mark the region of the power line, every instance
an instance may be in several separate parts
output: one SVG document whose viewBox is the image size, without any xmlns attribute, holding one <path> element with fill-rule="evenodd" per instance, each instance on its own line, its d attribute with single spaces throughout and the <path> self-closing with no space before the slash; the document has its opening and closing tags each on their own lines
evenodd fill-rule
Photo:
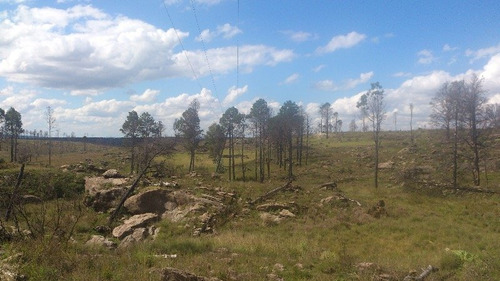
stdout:
<svg viewBox="0 0 500 281">
<path fill-rule="evenodd" d="M 214 88 L 215 95 L 217 96 L 217 90 L 212 70 L 208 59 L 207 50 L 205 44 L 200 27 L 198 19 L 197 14 L 194 3 L 194 0 L 192 0 L 190 1 L 192 8 L 192 9 L 196 22 L 200 38 L 200 40 L 202 43 L 204 53 L 206 62 L 208 67 L 211 78 L 213 88 Z"/>
<path fill-rule="evenodd" d="M 171 17 L 166 4 L 165 1 L 162 0 L 163 4 L 164 7 L 167 15 L 178 40 L 180 45 L 181 45 L 183 52 L 190 67 L 194 77 L 201 90 L 203 88 L 200 82 L 192 64 L 187 54 L 187 51 L 184 46 Z"/>
</svg>

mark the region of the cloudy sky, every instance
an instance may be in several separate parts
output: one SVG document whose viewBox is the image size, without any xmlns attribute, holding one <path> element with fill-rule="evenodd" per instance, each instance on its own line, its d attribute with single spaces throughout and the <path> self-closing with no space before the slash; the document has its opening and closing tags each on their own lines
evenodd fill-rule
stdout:
<svg viewBox="0 0 500 281">
<path fill-rule="evenodd" d="M 414 114 L 418 127 L 428 127 L 429 102 L 442 82 L 468 78 L 474 72 L 484 79 L 484 87 L 491 104 L 500 102 L 500 1 L 315 1 L 293 0 L 146 0 L 142 1 L 80 0 L 0 0 L 0 108 L 13 107 L 21 113 L 25 130 L 47 130 L 44 114 L 48 106 L 53 108 L 59 133 L 94 136 L 121 136 L 119 130 L 129 111 L 148 112 L 167 126 L 166 134 L 172 134 L 172 125 L 193 99 L 199 99 L 202 128 L 217 120 L 228 107 L 235 106 L 246 114 L 255 100 L 263 97 L 275 111 L 288 99 L 297 102 L 315 119 L 318 115 L 318 108 L 322 103 L 330 102 L 346 125 L 353 119 L 360 119 L 355 104 L 363 92 L 370 88 L 370 83 L 378 81 L 385 89 L 388 114 L 384 129 L 394 129 L 394 115 L 397 111 L 397 129 L 407 129 L 409 125 L 409 103 L 415 104 Z"/>
</svg>

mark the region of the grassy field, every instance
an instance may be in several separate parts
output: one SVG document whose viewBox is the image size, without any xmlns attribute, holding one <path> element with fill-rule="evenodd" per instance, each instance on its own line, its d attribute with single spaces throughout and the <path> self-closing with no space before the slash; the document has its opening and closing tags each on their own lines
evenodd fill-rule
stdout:
<svg viewBox="0 0 500 281">
<path fill-rule="evenodd" d="M 95 226 L 105 224 L 108 214 L 96 213 L 80 205 L 82 199 L 78 197 L 58 203 L 58 208 L 65 210 L 63 218 L 70 222 L 76 215 L 80 216 L 73 236 L 66 243 L 48 238 L 3 242 L 0 253 L 5 257 L 21 252 L 19 271 L 35 280 L 159 280 L 159 269 L 166 267 L 175 267 L 198 275 L 226 280 L 401 280 L 412 271 L 419 273 L 429 265 L 440 268 L 424 280 L 500 280 L 500 162 L 500 141 L 494 142 L 486 162 L 487 179 L 483 171 L 481 188 L 497 192 L 496 194 L 449 189 L 451 178 L 451 163 L 446 146 L 439 144 L 441 132 L 421 130 L 416 133 L 416 144 L 411 146 L 408 132 L 383 132 L 380 163 L 391 162 L 390 168 L 380 170 L 379 189 L 373 187 L 373 156 L 371 135 L 367 133 L 346 133 L 326 139 L 322 137 L 312 137 L 308 164 L 294 167 L 294 191 L 281 192 L 264 202 L 294 203 L 294 216 L 278 222 L 268 219 L 245 202 L 286 183 L 286 172 L 273 164 L 271 177 L 263 183 L 254 181 L 253 151 L 248 149 L 246 181 L 229 182 L 223 174 L 220 179 L 212 178 L 213 162 L 203 153 L 196 155 L 197 177 L 187 176 L 188 154 L 179 151 L 163 159 L 171 177 L 175 176 L 181 188 L 195 192 L 195 187 L 203 186 L 237 193 L 239 198 L 236 215 L 216 227 L 214 233 L 193 237 L 191 229 L 184 224 L 163 221 L 158 224 L 161 229 L 158 238 L 126 249 L 107 250 L 89 248 L 83 245 L 95 231 Z M 127 171 L 126 150 L 120 148 L 92 146 L 85 152 L 77 145 L 53 156 L 53 167 L 91 160 L 101 166 Z M 472 178 L 464 161 L 461 166 L 460 181 L 462 187 L 472 187 Z M 28 165 L 28 169 L 48 169 L 46 155 L 42 155 Z M 368 214 L 370 209 L 383 199 L 385 204 L 380 217 Z M 328 202 L 323 200 L 339 193 L 362 204 L 335 200 Z M 337 182 L 336 190 L 320 188 L 321 183 Z M 4 169 L 16 171 L 18 167 L 4 163 Z M 8 159 L 8 151 L 1 151 L 0 158 Z M 237 177 L 241 177 L 240 169 L 236 168 Z M 55 204 L 47 206 L 48 214 Z"/>
</svg>

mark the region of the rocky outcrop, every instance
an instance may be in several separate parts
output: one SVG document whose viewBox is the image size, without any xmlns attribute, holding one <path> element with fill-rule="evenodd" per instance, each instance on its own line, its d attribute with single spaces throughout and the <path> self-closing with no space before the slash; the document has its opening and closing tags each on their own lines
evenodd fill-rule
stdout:
<svg viewBox="0 0 500 281">
<path fill-rule="evenodd" d="M 122 196 L 125 194 L 126 190 L 125 185 L 129 182 L 125 179 L 97 177 L 87 177 L 85 184 L 85 193 L 84 204 L 89 207 L 90 207 L 99 212 L 105 212 L 112 208 L 117 206 Z"/>
<path fill-rule="evenodd" d="M 135 229 L 145 227 L 153 222 L 158 221 L 158 215 L 153 213 L 146 213 L 144 214 L 136 215 L 129 218 L 129 219 L 125 220 L 123 224 L 113 229 L 112 235 L 117 238 L 122 239 L 129 235 L 133 233 Z"/>
<path fill-rule="evenodd" d="M 164 189 L 153 189 L 132 196 L 125 201 L 124 206 L 130 214 L 154 213 L 157 214 L 162 214 L 168 209 L 173 210 L 177 205 L 174 198 L 170 195 L 172 192 L 168 190 Z"/>
</svg>

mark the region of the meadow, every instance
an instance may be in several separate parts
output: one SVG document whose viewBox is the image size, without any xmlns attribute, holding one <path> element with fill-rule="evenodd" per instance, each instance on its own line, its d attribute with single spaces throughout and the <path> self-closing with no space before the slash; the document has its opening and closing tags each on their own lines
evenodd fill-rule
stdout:
<svg viewBox="0 0 500 281">
<path fill-rule="evenodd" d="M 156 238 L 125 248 L 112 249 L 88 247 L 84 243 L 97 232 L 96 227 L 106 224 L 109 214 L 95 211 L 80 204 L 84 196 L 78 186 L 84 175 L 67 178 L 62 183 L 40 177 L 42 182 L 28 184 L 35 174 L 61 176 L 61 165 L 91 164 L 105 169 L 114 168 L 128 174 L 127 148 L 89 144 L 84 151 L 82 143 L 67 142 L 57 145 L 49 167 L 47 155 L 42 153 L 26 164 L 25 192 L 34 186 L 40 189 L 49 186 L 71 187 L 75 192 L 61 198 L 47 197 L 42 210 L 39 203 L 27 206 L 28 214 L 43 213 L 37 223 L 45 220 L 46 233 L 35 238 L 3 239 L 0 249 L 2 259 L 17 256 L 14 262 L 17 271 L 32 280 L 161 280 L 159 272 L 166 267 L 174 267 L 197 275 L 224 280 L 402 280 L 409 275 L 417 276 L 429 265 L 439 269 L 427 276 L 424 280 L 500 280 L 500 138 L 492 141 L 485 157 L 480 189 L 472 186 L 472 178 L 465 160 L 461 162 L 459 177 L 460 189 L 451 188 L 451 164 L 448 146 L 441 142 L 443 132 L 432 130 L 418 130 L 412 145 L 409 132 L 383 132 L 380 163 L 388 164 L 380 171 L 379 188 L 375 189 L 373 182 L 373 144 L 370 133 L 345 133 L 311 137 L 308 161 L 294 167 L 293 187 L 274 194 L 261 203 L 289 204 L 292 215 L 278 217 L 280 210 L 264 212 L 248 202 L 287 182 L 287 171 L 272 164 L 271 175 L 262 183 L 255 180 L 252 144 L 247 145 L 245 159 L 248 169 L 244 182 L 238 166 L 236 170 L 237 181 L 229 181 L 226 173 L 214 178 L 214 164 L 202 149 L 196 156 L 196 175 L 188 174 L 189 156 L 179 145 L 172 154 L 156 159 L 164 163 L 165 177 L 148 181 L 177 181 L 179 189 L 197 193 L 205 189 L 236 193 L 238 199 L 231 216 L 215 225 L 213 233 L 192 236 L 192 230 L 186 223 L 163 220 L 156 224 L 161 230 Z M 2 196 L 8 196 L 14 178 L 20 165 L 7 163 L 8 155 L 5 144 L 1 153 Z M 57 231 L 67 232 L 66 239 L 53 239 Z M 9 229 L 11 223 L 2 219 L 2 229 Z M 24 146 L 36 145 L 25 140 Z M 335 182 L 336 187 L 322 185 Z M 140 189 L 150 188 L 146 183 Z M 58 222 L 58 230 L 52 228 Z"/>
</svg>

